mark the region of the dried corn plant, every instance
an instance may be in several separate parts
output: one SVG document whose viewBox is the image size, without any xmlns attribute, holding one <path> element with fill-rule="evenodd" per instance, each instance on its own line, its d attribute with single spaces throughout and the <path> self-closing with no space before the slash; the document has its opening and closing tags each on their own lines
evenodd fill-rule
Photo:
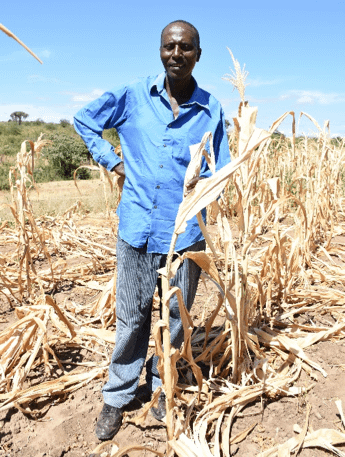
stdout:
<svg viewBox="0 0 345 457">
<path fill-rule="evenodd" d="M 46 295 L 37 301 L 35 305 L 17 308 L 16 313 L 19 320 L 0 333 L 1 371 L 2 377 L 0 385 L 2 402 L 0 410 L 16 407 L 23 410 L 23 405 L 28 403 L 37 398 L 59 394 L 63 391 L 70 392 L 84 385 L 92 379 L 101 375 L 109 362 L 106 358 L 102 363 L 94 363 L 90 362 L 85 366 L 94 368 L 91 372 L 83 373 L 77 371 L 67 372 L 54 350 L 54 346 L 58 347 L 62 345 L 66 348 L 73 347 L 87 343 L 82 331 L 73 325 L 51 297 Z M 64 374 L 57 380 L 52 380 L 29 388 L 25 385 L 30 372 L 39 366 L 43 366 L 47 376 L 51 376 L 57 366 Z M 48 360 L 50 355 L 52 360 Z"/>
<path fill-rule="evenodd" d="M 115 238 L 109 246 L 109 229 L 78 226 L 80 202 L 76 203 L 58 218 L 47 217 L 35 218 L 29 196 L 29 189 L 34 186 L 33 173 L 36 158 L 47 142 L 40 137 L 36 143 L 24 142 L 17 156 L 16 166 L 11 168 L 9 177 L 11 185 L 12 203 L 9 207 L 14 218 L 14 229 L 10 228 L 6 221 L 1 225 L 0 243 L 4 250 L 0 255 L 0 293 L 14 309 L 18 320 L 0 333 L 1 374 L 0 389 L 0 410 L 15 407 L 29 414 L 39 413 L 30 409 L 30 404 L 43 398 L 49 398 L 70 392 L 85 385 L 93 379 L 104 376 L 109 363 L 110 345 L 114 340 L 114 332 L 107 329 L 116 319 L 114 298 Z M 68 300 L 58 306 L 52 296 L 66 281 L 94 292 L 98 295 L 84 307 Z M 83 349 L 89 354 L 89 361 L 78 363 L 73 362 L 72 355 L 65 360 L 60 358 L 59 353 L 72 353 Z M 41 373 L 47 381 L 29 386 L 33 373 Z M 97 361 L 92 360 L 96 354 Z"/>
<path fill-rule="evenodd" d="M 255 426 L 255 421 L 240 434 L 233 436 L 232 427 L 237 415 L 250 403 L 264 396 L 273 399 L 288 395 L 295 396 L 311 388 L 316 377 L 328 373 L 304 351 L 309 346 L 328 339 L 335 341 L 345 336 L 344 301 L 344 246 L 337 237 L 345 232 L 343 205 L 344 143 L 335 146 L 330 138 L 327 121 L 322 129 L 312 117 L 304 113 L 318 130 L 318 138 L 295 138 L 295 114 L 287 111 L 265 131 L 256 127 L 256 110 L 245 101 L 245 77 L 242 70 L 241 95 L 241 102 L 230 140 L 232 163 L 215 173 L 211 134 L 205 134 L 201 144 L 191 146 L 191 162 L 186 175 L 186 181 L 198 175 L 202 156 L 208 161 L 212 176 L 199 182 L 193 192 L 186 196 L 179 209 L 166 267 L 161 272 L 163 283 L 163 315 L 154 328 L 156 352 L 160 357 L 159 368 L 167 398 L 167 456 L 174 452 L 181 457 L 209 456 L 230 457 L 232 445 L 245 439 Z M 14 230 L 4 222 L 0 227 L 0 240 L 6 251 L 0 258 L 0 291 L 11 306 L 16 305 L 17 321 L 0 333 L 1 372 L 0 391 L 0 410 L 15 407 L 27 413 L 39 414 L 32 410 L 33 402 L 70 392 L 83 386 L 92 379 L 105 376 L 114 335 L 111 325 L 115 323 L 115 239 L 108 236 L 115 232 L 110 224 L 108 228 L 82 226 L 78 219 L 79 202 L 58 218 L 35 218 L 26 190 L 35 183 L 31 178 L 35 156 L 42 144 L 40 140 L 28 150 L 23 146 L 11 175 L 13 201 L 11 208 L 16 224 Z M 169 281 L 185 258 L 190 258 L 202 268 L 204 277 L 216 285 L 218 293 L 210 311 L 196 328 L 184 305 L 180 289 L 170 287 Z M 305 447 L 321 445 L 334 453 L 344 434 L 331 430 L 309 431 L 307 424 L 294 439 L 262 455 L 289 455 Z M 193 215 L 197 216 L 208 246 L 206 252 L 188 252 L 172 261 L 176 241 Z M 170 347 L 169 320 L 169 301 L 173 293 L 177 295 L 185 335 L 184 346 L 179 350 Z M 53 292 L 65 282 L 94 292 L 95 296 L 82 305 L 69 300 L 56 304 Z M 210 204 L 217 222 L 217 236 L 212 237 L 203 222 L 199 211 Z M 74 369 L 73 360 L 62 358 L 62 353 L 83 348 L 91 355 Z M 275 139 L 272 134 L 289 115 L 292 119 L 292 137 Z M 128 421 L 143 425 L 150 407 L 160 395 L 158 389 L 136 418 L 128 417 Z M 303 370 L 311 377 L 310 384 L 302 388 L 294 386 Z M 111 452 L 119 457 L 139 448 L 135 446 Z M 42 382 L 31 384 L 31 375 L 42 373 Z M 210 157 L 205 152 L 206 142 L 210 143 Z"/>
<path fill-rule="evenodd" d="M 78 211 L 81 205 L 79 201 L 58 218 L 47 217 L 41 218 L 35 218 L 29 195 L 30 188 L 34 186 L 39 193 L 34 181 L 33 174 L 35 161 L 38 157 L 42 148 L 50 142 L 40 136 L 36 143 L 23 141 L 15 166 L 11 168 L 9 177 L 11 188 L 12 204 L 8 205 L 10 209 L 15 222 L 15 230 L 10 230 L 5 222 L 0 233 L 2 245 L 16 245 L 16 249 L 11 251 L 0 265 L 0 291 L 11 302 L 19 304 L 38 296 L 45 290 L 55 289 L 64 281 L 80 281 L 81 273 L 85 283 L 95 278 L 95 272 L 106 272 L 115 266 L 115 239 L 110 247 L 107 240 L 108 236 L 107 230 L 101 231 L 97 228 L 84 229 L 77 228 Z M 37 270 L 34 263 L 48 262 L 48 268 Z M 112 276 L 111 272 L 107 277 L 108 281 Z M 107 315 L 113 314 L 113 307 Z M 52 255 L 58 259 L 53 262 Z M 106 312 L 103 307 L 101 313 Z M 26 148 L 29 142 L 30 149 Z M 114 222 L 109 218 L 111 225 Z"/>
</svg>

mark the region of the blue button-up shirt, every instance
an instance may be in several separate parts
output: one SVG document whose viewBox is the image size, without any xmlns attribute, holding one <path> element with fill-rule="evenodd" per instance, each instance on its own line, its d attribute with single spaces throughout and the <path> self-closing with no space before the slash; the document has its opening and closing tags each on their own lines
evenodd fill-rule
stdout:
<svg viewBox="0 0 345 457">
<path fill-rule="evenodd" d="M 94 159 L 109 171 L 122 160 L 114 153 L 114 148 L 106 141 L 102 139 L 102 130 L 115 127 L 119 135 L 124 159 L 126 177 L 121 200 L 118 210 L 119 220 L 119 236 L 133 247 L 143 247 L 147 242 L 147 252 L 168 253 L 178 208 L 183 198 L 183 186 L 186 170 L 190 160 L 189 146 L 200 142 L 205 132 L 212 131 L 214 138 L 214 147 L 217 171 L 231 160 L 224 121 L 224 114 L 220 104 L 211 94 L 199 88 L 195 80 L 195 89 L 189 101 L 179 106 L 179 116 L 175 119 L 164 84 L 165 72 L 158 76 L 141 79 L 108 92 L 79 111 L 75 117 L 75 128 L 86 144 Z M 203 238 L 195 216 L 188 224 L 185 232 L 179 236 L 176 247 L 177 251 L 188 247 Z M 210 173 L 204 159 L 200 174 L 205 177 Z"/>
</svg>

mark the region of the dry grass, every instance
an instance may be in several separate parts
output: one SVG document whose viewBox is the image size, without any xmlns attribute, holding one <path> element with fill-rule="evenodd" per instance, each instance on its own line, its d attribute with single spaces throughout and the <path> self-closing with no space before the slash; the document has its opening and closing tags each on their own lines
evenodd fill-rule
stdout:
<svg viewBox="0 0 345 457">
<path fill-rule="evenodd" d="M 78 181 L 78 189 L 75 185 L 73 181 L 58 181 L 36 184 L 36 188 L 31 188 L 28 194 L 36 217 L 61 215 L 77 201 L 81 201 L 81 213 L 93 216 L 101 213 L 106 214 L 107 208 L 104 196 L 104 190 L 103 185 L 99 178 Z M 0 221 L 7 221 L 14 222 L 14 218 L 9 206 L 3 206 L 11 204 L 11 195 L 10 191 L 0 191 Z M 107 198 L 110 206 L 114 208 L 116 203 L 117 197 L 115 192 L 111 192 L 111 188 L 107 184 L 106 191 Z"/>
<path fill-rule="evenodd" d="M 305 349 L 321 340 L 345 338 L 344 278 L 345 252 L 335 237 L 345 233 L 344 203 L 341 190 L 341 171 L 344 165 L 345 145 L 333 146 L 328 136 L 327 122 L 323 129 L 309 116 L 319 130 L 319 140 L 311 142 L 308 138 L 296 147 L 294 135 L 295 113 L 285 113 L 267 131 L 256 128 L 256 110 L 242 100 L 231 139 L 232 162 L 209 178 L 199 182 L 194 191 L 185 198 L 180 207 L 166 267 L 160 271 L 163 281 L 163 316 L 153 329 L 157 353 L 160 357 L 159 369 L 167 397 L 167 456 L 175 453 L 181 457 L 230 457 L 232 444 L 244 440 L 256 424 L 234 437 L 231 431 L 235 418 L 249 403 L 263 396 L 273 399 L 288 395 L 293 396 L 308 391 L 317 375 L 328 375 L 321 366 L 306 354 Z M 115 321 L 114 250 L 109 244 L 109 233 L 115 230 L 115 222 L 109 212 L 109 228 L 78 228 L 76 213 L 78 204 L 57 218 L 35 217 L 27 190 L 36 153 L 40 146 L 39 142 L 27 151 L 24 146 L 19 154 L 13 182 L 11 210 L 15 220 L 15 230 L 2 225 L 0 235 L 2 246 L 15 243 L 16 250 L 0 259 L 0 291 L 12 306 L 16 305 L 18 321 L 0 334 L 1 370 L 1 410 L 14 406 L 28 413 L 33 399 L 52 397 L 79 388 L 95 377 L 104 376 L 109 359 L 108 343 L 114 335 L 108 328 Z M 218 287 L 219 293 L 211 314 L 195 329 L 178 288 L 170 288 L 169 281 L 185 258 L 192 258 Z M 186 253 L 172 263 L 172 257 L 177 237 L 182 233 L 188 220 L 206 205 L 212 205 L 218 232 L 216 240 L 212 240 L 198 215 L 208 246 L 207 253 Z M 345 434 L 334 430 L 308 430 L 308 413 L 304 428 L 284 444 L 265 451 L 262 456 L 289 456 L 305 447 L 320 446 L 338 455 L 344 455 L 334 446 L 345 441 Z M 47 293 L 66 279 L 103 292 L 99 298 L 82 307 L 67 301 L 59 307 Z M 90 361 L 67 374 L 57 354 L 60 347 L 83 347 L 101 356 L 101 361 Z M 170 347 L 169 318 L 169 301 L 173 293 L 177 295 L 184 328 L 185 341 L 180 351 Z M 61 376 L 34 386 L 26 386 L 29 372 L 43 366 L 48 378 L 56 365 L 62 370 Z M 187 171 L 186 180 L 197 173 L 206 142 L 212 143 L 212 135 L 206 134 L 201 144 L 191 147 L 192 160 Z M 273 143 L 271 135 L 285 118 L 291 114 L 293 137 Z M 158 395 L 158 390 L 137 417 L 125 419 L 141 425 Z M 310 378 L 310 384 L 302 388 L 295 385 L 303 370 Z M 178 382 L 179 371 L 192 380 L 187 386 Z M 36 270 L 34 260 L 46 260 L 46 270 Z M 199 362 L 208 368 L 209 377 L 202 376 Z M 130 452 L 131 448 L 113 451 L 117 457 Z M 214 328 L 214 320 L 222 316 L 222 325 Z M 210 169 L 214 171 L 211 146 Z M 103 183 L 108 174 L 103 172 Z M 308 319 L 301 319 L 307 312 Z"/>
</svg>

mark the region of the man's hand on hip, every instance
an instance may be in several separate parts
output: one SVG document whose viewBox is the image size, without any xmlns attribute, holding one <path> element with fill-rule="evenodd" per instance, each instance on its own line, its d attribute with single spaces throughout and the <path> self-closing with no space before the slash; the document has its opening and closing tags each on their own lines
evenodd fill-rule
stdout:
<svg viewBox="0 0 345 457">
<path fill-rule="evenodd" d="M 125 172 L 124 164 L 125 163 L 121 162 L 110 171 L 117 173 L 116 174 L 118 175 L 118 179 L 117 181 L 118 185 L 120 188 L 122 190 L 125 178 L 126 177 Z"/>
</svg>

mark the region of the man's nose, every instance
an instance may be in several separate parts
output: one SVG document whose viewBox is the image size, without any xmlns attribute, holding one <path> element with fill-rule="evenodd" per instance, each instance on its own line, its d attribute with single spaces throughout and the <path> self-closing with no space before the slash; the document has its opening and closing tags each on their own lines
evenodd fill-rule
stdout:
<svg viewBox="0 0 345 457">
<path fill-rule="evenodd" d="M 173 52 L 173 56 L 175 57 L 179 57 L 181 53 L 181 47 L 180 49 L 179 45 L 175 45 Z"/>
</svg>

